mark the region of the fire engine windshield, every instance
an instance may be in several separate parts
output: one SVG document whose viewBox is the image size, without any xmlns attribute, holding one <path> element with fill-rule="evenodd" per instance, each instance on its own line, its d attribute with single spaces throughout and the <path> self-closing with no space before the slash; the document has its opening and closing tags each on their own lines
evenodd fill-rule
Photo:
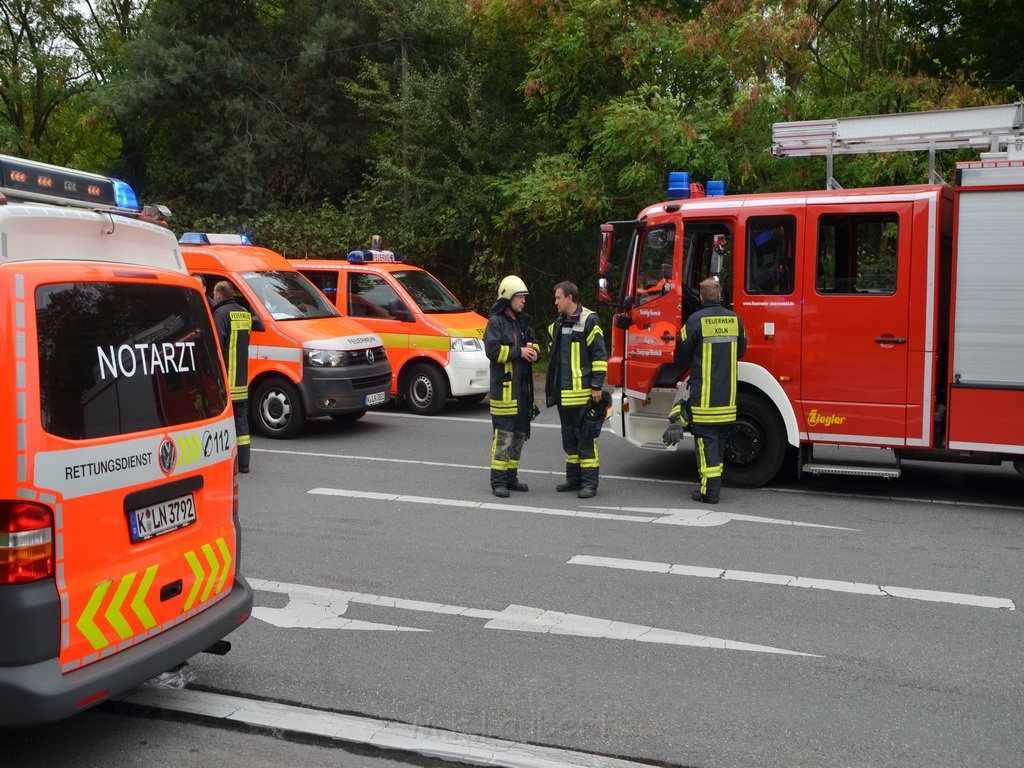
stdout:
<svg viewBox="0 0 1024 768">
<path fill-rule="evenodd" d="M 278 271 L 244 272 L 242 277 L 258 297 L 274 320 L 287 321 L 339 316 L 338 312 L 314 286 L 303 276 L 294 272 Z"/>
<path fill-rule="evenodd" d="M 206 303 L 201 291 L 168 285 L 122 282 L 78 282 L 38 286 L 35 293 L 38 336 L 40 398 L 43 427 L 51 434 L 70 439 L 89 439 L 173 426 L 221 415 L 227 407 L 226 391 L 218 355 L 216 338 Z"/>
<path fill-rule="evenodd" d="M 397 271 L 392 273 L 425 314 L 450 314 L 467 312 L 466 308 L 439 281 L 427 272 L 419 270 Z"/>
</svg>

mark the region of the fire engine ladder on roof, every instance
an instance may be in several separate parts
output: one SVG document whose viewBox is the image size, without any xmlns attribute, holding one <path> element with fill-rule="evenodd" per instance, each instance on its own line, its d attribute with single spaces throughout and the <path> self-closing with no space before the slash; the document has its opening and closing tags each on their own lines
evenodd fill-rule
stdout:
<svg viewBox="0 0 1024 768">
<path fill-rule="evenodd" d="M 827 189 L 840 188 L 833 178 L 833 156 L 838 155 L 928 150 L 929 154 L 929 178 L 932 183 L 943 183 L 935 172 L 935 151 L 943 149 L 976 149 L 983 152 L 982 159 L 1008 158 L 1017 159 L 1024 158 L 1024 101 L 1006 105 L 819 120 L 774 123 L 772 134 L 772 154 L 778 157 L 827 156 Z"/>
</svg>

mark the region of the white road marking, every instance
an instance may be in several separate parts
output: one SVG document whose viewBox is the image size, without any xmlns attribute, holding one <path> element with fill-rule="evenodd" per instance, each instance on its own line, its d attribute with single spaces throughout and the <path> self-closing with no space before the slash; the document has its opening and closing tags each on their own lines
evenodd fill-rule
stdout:
<svg viewBox="0 0 1024 768">
<path fill-rule="evenodd" d="M 565 509 L 529 506 L 528 505 L 416 496 L 412 495 L 350 490 L 335 488 L 314 488 L 306 492 L 312 495 L 320 495 L 472 509 L 497 510 L 504 512 L 513 511 L 555 516 L 701 527 L 718 526 L 731 522 L 750 522 L 834 530 L 855 531 L 854 529 L 733 513 L 708 511 L 704 505 L 699 509 L 608 507 L 596 507 L 581 509 Z M 592 509 L 646 512 L 644 516 L 611 512 L 599 512 Z"/>
<path fill-rule="evenodd" d="M 832 580 L 684 565 L 583 555 L 576 555 L 567 562 L 571 564 L 716 579 L 738 581 L 841 592 L 878 597 L 892 597 L 979 607 L 1015 610 L 1015 603 L 1010 599 L 978 595 Z"/>
<path fill-rule="evenodd" d="M 765 487 L 756 490 L 760 493 L 771 493 L 833 498 L 842 498 L 889 502 L 944 505 L 985 509 L 1021 510 L 1022 506 L 960 500 L 933 499 L 826 491 L 817 489 Z M 335 459 L 368 461 L 376 464 L 389 463 L 431 466 L 478 471 L 487 471 L 490 465 L 464 464 L 413 459 L 402 459 L 384 456 L 356 455 L 265 448 L 254 445 L 252 450 L 261 453 Z M 658 484 L 683 487 L 694 487 L 697 483 L 693 481 L 673 480 L 612 474 L 602 471 L 601 480 L 623 480 L 632 483 Z M 519 467 L 520 475 L 531 474 L 564 477 L 564 470 L 539 470 Z M 397 413 L 387 415 L 431 419 L 444 418 L 458 421 L 460 417 L 417 416 Z M 532 425 L 556 428 L 558 425 Z M 471 421 L 490 422 L 483 419 Z"/>
<path fill-rule="evenodd" d="M 391 721 L 188 689 L 139 688 L 123 700 L 137 705 L 186 713 L 191 715 L 245 724 L 279 733 L 302 734 L 339 742 L 360 744 L 475 765 L 501 766 L 507 768 L 649 768 L 648 764 L 555 748 L 528 744 Z"/>
<path fill-rule="evenodd" d="M 286 612 L 274 614 L 275 626 L 289 626 L 282 622 L 290 615 L 301 618 L 316 613 L 323 617 L 334 610 L 340 618 L 347 609 L 348 602 L 405 610 L 483 619 L 487 619 L 484 629 L 493 629 L 620 640 L 630 640 L 639 642 L 802 656 L 818 657 L 814 654 L 659 628 L 518 605 L 510 605 L 501 611 L 497 611 L 337 590 L 312 586 L 275 582 L 254 578 L 247 579 L 254 590 L 286 594 L 289 598 L 289 604 L 298 603 L 292 614 Z M 318 624 L 326 628 L 347 629 L 340 621 L 335 627 L 322 619 Z M 253 618 L 262 619 L 263 609 L 254 609 Z M 309 628 L 309 624 L 298 624 L 303 628 Z M 359 628 L 374 629 L 371 625 Z M 378 625 L 386 629 L 392 625 Z"/>
</svg>

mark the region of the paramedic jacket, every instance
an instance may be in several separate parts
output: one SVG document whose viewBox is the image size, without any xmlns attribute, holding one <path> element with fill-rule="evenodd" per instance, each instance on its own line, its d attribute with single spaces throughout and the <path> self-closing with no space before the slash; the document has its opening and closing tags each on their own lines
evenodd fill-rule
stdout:
<svg viewBox="0 0 1024 768">
<path fill-rule="evenodd" d="M 217 334 L 227 370 L 231 401 L 248 400 L 248 363 L 250 330 L 263 331 L 264 325 L 259 317 L 251 314 L 233 299 L 228 299 L 217 304 L 212 308 Z"/>
<path fill-rule="evenodd" d="M 522 358 L 520 349 L 533 340 L 529 326 L 530 317 L 522 312 L 514 321 L 504 312 L 510 302 L 506 299 L 499 299 L 491 309 L 483 340 L 486 355 L 490 362 L 489 377 L 490 412 L 493 418 L 511 418 L 508 431 L 529 432 L 533 394 L 532 364 Z"/>
<path fill-rule="evenodd" d="M 681 331 L 677 345 L 676 359 L 679 364 L 690 367 L 689 398 L 693 423 L 712 424 L 735 422 L 737 389 L 736 361 L 745 354 L 747 340 L 741 320 L 735 313 L 727 309 L 717 300 L 705 300 L 699 310 L 690 315 Z"/>
<path fill-rule="evenodd" d="M 603 334 L 596 313 L 579 305 L 576 315 L 569 317 L 560 314 L 557 320 L 547 328 L 553 340 L 545 390 L 547 407 L 558 404 L 564 407 L 584 407 L 591 401 L 591 391 L 603 389 L 607 368 L 607 357 Z"/>
</svg>

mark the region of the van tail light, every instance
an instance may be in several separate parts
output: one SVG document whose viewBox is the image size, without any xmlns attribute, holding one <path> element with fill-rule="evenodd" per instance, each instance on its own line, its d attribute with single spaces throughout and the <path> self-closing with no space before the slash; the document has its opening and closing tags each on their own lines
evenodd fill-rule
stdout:
<svg viewBox="0 0 1024 768">
<path fill-rule="evenodd" d="M 30 582 L 52 577 L 54 571 L 53 532 L 53 510 L 45 505 L 30 502 L 5 500 L 0 502 L 0 585 Z"/>
</svg>

